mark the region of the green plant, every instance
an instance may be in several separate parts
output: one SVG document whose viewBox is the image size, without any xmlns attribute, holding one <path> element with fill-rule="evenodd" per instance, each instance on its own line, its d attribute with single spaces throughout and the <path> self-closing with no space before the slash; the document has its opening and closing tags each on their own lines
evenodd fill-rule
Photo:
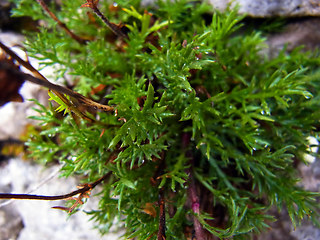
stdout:
<svg viewBox="0 0 320 240">
<path fill-rule="evenodd" d="M 86 5 L 82 0 L 64 1 L 58 7 L 53 3 L 51 9 L 80 39 L 73 38 L 32 0 L 15 0 L 17 7 L 14 11 L 14 16 L 28 16 L 45 21 L 37 33 L 27 33 L 26 47 L 28 55 L 43 60 L 42 66 L 56 65 L 56 77 L 61 78 L 67 75 L 74 80 L 73 90 L 84 95 L 113 107 L 115 111 L 111 113 L 96 110 L 86 113 L 87 119 L 74 115 L 70 105 L 51 92 L 51 98 L 60 104 L 59 111 L 66 111 L 63 116 L 55 111 L 51 104 L 49 110 L 41 106 L 38 111 L 40 115 L 32 118 L 41 120 L 41 132 L 30 139 L 27 144 L 33 157 L 46 162 L 54 159 L 64 163 L 62 175 L 66 177 L 75 174 L 83 176 L 83 182 L 91 182 L 105 176 L 101 191 L 99 209 L 89 213 L 103 234 L 107 232 L 116 219 L 126 230 L 125 238 L 150 239 L 187 239 L 193 235 L 198 239 L 231 238 L 245 238 L 266 228 L 275 218 L 267 213 L 271 206 L 275 206 L 279 209 L 286 207 L 294 225 L 309 216 L 317 225 L 319 206 L 316 200 L 319 194 L 301 189 L 296 185 L 299 181 L 295 162 L 304 161 L 301 155 L 307 151 L 307 137 L 312 136 L 318 138 L 320 112 L 318 73 L 320 58 L 316 54 L 302 52 L 298 49 L 288 54 L 283 50 L 275 59 L 269 59 L 260 51 L 265 47 L 262 33 L 257 31 L 235 34 L 241 26 L 242 17 L 234 9 L 223 13 L 213 12 L 207 4 L 182 0 L 157 2 L 157 8 L 151 8 L 143 13 L 137 1 L 118 1 L 117 11 L 108 11 L 111 1 L 87 1 Z M 106 16 L 112 31 L 91 13 L 95 7 Z M 212 14 L 212 20 L 205 22 L 204 14 Z M 125 23 L 126 29 L 112 22 Z"/>
</svg>

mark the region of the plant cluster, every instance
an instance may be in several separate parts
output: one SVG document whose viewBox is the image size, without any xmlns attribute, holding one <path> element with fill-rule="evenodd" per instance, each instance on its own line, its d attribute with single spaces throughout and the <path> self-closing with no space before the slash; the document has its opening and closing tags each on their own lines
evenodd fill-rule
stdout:
<svg viewBox="0 0 320 240">
<path fill-rule="evenodd" d="M 266 48 L 263 32 L 239 30 L 243 28 L 242 19 L 234 9 L 222 13 L 214 11 L 205 3 L 183 0 L 170 1 L 159 0 L 154 8 L 142 9 L 139 1 L 118 0 L 117 4 L 107 1 L 63 0 L 59 5 L 52 1 L 48 8 L 53 12 L 59 22 L 33 0 L 14 0 L 18 7 L 13 12 L 13 16 L 29 16 L 39 23 L 36 32 L 27 32 L 25 45 L 28 55 L 41 60 L 43 66 L 54 66 L 56 79 L 72 78 L 74 84 L 70 88 L 100 104 L 111 106 L 111 113 L 94 107 L 88 110 L 76 104 L 71 106 L 69 97 L 50 92 L 51 99 L 58 103 L 60 114 L 51 103 L 49 108 L 39 105 L 39 115 L 32 118 L 41 121 L 41 131 L 33 135 L 27 143 L 32 156 L 46 163 L 55 160 L 63 162 L 62 176 L 81 175 L 84 182 L 92 182 L 104 176 L 99 195 L 100 201 L 99 208 L 89 213 L 103 234 L 116 222 L 126 228 L 125 239 L 186 239 L 245 238 L 266 228 L 269 222 L 275 220 L 267 211 L 273 206 L 287 209 L 294 226 L 304 218 L 309 216 L 316 224 L 319 208 L 316 198 L 320 194 L 307 191 L 298 186 L 297 164 L 304 161 L 302 157 L 308 150 L 307 137 L 312 136 L 318 138 L 320 112 L 319 89 L 319 56 L 315 53 L 303 52 L 299 48 L 288 54 L 284 49 L 272 60 L 261 51 Z M 65 30 L 71 29 L 72 35 Z"/>
</svg>

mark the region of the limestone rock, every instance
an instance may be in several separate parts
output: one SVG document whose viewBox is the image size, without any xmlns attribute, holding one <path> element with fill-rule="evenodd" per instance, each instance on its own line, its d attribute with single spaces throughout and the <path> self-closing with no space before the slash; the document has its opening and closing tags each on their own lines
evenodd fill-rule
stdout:
<svg viewBox="0 0 320 240">
<path fill-rule="evenodd" d="M 320 16 L 320 0 L 223 0 L 225 1 L 217 0 L 209 0 L 210 3 L 216 8 L 220 10 L 226 9 L 228 5 L 234 6 L 237 4 L 240 6 L 239 13 L 248 15 L 254 17 L 265 17 L 284 16 L 288 17 L 313 16 Z"/>
<path fill-rule="evenodd" d="M 17 239 L 19 235 L 21 230 L 24 226 L 22 219 L 18 212 L 11 206 L 6 206 L 0 209 L 0 240 L 6 240 L 10 239 L 15 240 Z"/>
<path fill-rule="evenodd" d="M 291 23 L 287 25 L 283 31 L 279 33 L 275 33 L 269 36 L 267 42 L 270 51 L 270 55 L 276 54 L 278 52 L 287 44 L 287 50 L 290 51 L 299 46 L 304 46 L 304 50 L 313 50 L 320 47 L 320 18 L 312 18 L 310 19 L 301 19 L 297 21 Z"/>
<path fill-rule="evenodd" d="M 21 216 L 15 208 L 11 205 L 5 205 L 7 206 L 0 207 L 0 240 L 9 240 L 7 239 L 15 240 L 17 239 L 20 233 L 20 232 L 24 226 L 23 221 Z M 0 192 L 7 192 L 11 191 L 12 186 L 8 183 L 5 182 L 7 181 L 1 181 L 0 184 Z M 0 205 L 1 203 L 3 201 L 0 201 Z"/>
</svg>

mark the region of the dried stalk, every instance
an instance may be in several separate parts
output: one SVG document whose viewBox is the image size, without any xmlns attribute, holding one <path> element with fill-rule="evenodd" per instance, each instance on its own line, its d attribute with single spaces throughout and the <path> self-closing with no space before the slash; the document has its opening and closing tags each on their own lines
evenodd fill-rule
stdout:
<svg viewBox="0 0 320 240">
<path fill-rule="evenodd" d="M 189 200 L 191 203 L 191 209 L 195 215 L 193 217 L 193 223 L 196 239 L 199 240 L 206 239 L 206 235 L 204 230 L 201 224 L 197 218 L 197 217 L 200 213 L 200 207 L 199 198 L 197 194 L 195 181 L 194 178 L 193 174 L 194 158 L 192 155 L 191 151 L 186 151 L 186 157 L 190 159 L 190 165 L 191 167 L 187 170 L 188 176 L 189 174 L 188 189 L 188 196 Z M 182 143 L 183 149 L 188 149 L 188 147 L 190 143 L 190 139 L 191 137 L 189 133 L 183 133 L 182 138 Z"/>
<path fill-rule="evenodd" d="M 77 197 L 76 202 L 72 207 L 64 209 L 69 211 L 67 212 L 72 212 L 77 205 L 81 203 L 82 203 L 82 198 L 88 197 L 92 189 L 93 189 L 99 184 L 105 180 L 110 176 L 112 172 L 109 172 L 95 182 L 91 183 L 84 184 L 81 188 L 75 191 L 71 192 L 67 194 L 52 196 L 43 195 L 23 194 L 22 194 L 0 193 L 0 199 L 9 199 L 30 200 L 43 200 L 50 201 L 63 200 L 67 200 L 73 197 L 74 196 L 79 194 L 78 199 Z M 60 207 L 54 207 L 56 208 L 63 209 Z"/>
<path fill-rule="evenodd" d="M 96 15 L 106 24 L 108 28 L 118 36 L 125 39 L 125 38 L 129 37 L 124 33 L 123 32 L 120 27 L 115 24 L 110 22 L 100 11 L 97 6 L 99 0 L 87 0 L 87 2 L 80 7 L 87 7 L 91 8 Z"/>
<path fill-rule="evenodd" d="M 165 209 L 165 203 L 164 194 L 164 190 L 162 187 L 159 191 L 159 200 L 158 202 L 160 210 L 159 217 L 159 228 L 157 236 L 157 240 L 165 240 L 166 238 L 166 226 Z"/>
<path fill-rule="evenodd" d="M 90 121 L 96 121 L 86 115 L 80 110 L 77 108 L 81 107 L 85 109 L 89 108 L 98 109 L 105 111 L 112 111 L 115 109 L 109 106 L 98 103 L 80 94 L 62 86 L 51 83 L 40 73 L 28 62 L 23 60 L 18 56 L 10 49 L 0 41 L 0 46 L 9 56 L 15 60 L 21 65 L 30 71 L 34 76 L 22 72 L 18 70 L 13 68 L 8 64 L 1 62 L 1 68 L 11 72 L 19 77 L 32 82 L 39 85 L 46 87 L 59 97 L 70 109 L 81 117 Z M 69 95 L 72 99 L 72 102 L 66 98 L 63 94 Z"/>
<path fill-rule="evenodd" d="M 67 24 L 62 23 L 48 7 L 43 0 L 37 0 L 37 1 L 41 7 L 42 7 L 44 11 L 46 11 L 51 18 L 55 21 L 57 22 L 57 23 L 68 35 L 79 43 L 82 44 L 84 44 L 88 41 L 80 37 L 71 31 L 66 25 Z"/>
</svg>

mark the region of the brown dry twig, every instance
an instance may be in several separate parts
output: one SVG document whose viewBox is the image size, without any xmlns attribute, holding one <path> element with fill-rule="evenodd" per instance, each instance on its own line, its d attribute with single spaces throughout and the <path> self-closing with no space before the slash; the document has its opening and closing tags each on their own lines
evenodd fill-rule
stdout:
<svg viewBox="0 0 320 240">
<path fill-rule="evenodd" d="M 164 192 L 164 188 L 162 187 L 159 191 L 159 200 L 158 202 L 160 210 L 159 211 L 159 227 L 157 236 L 157 240 L 165 240 L 166 238 L 166 226 L 165 209 L 165 203 Z"/>
<path fill-rule="evenodd" d="M 94 13 L 107 25 L 107 27 L 119 37 L 123 38 L 124 39 L 128 37 L 122 30 L 119 26 L 115 24 L 110 22 L 100 11 L 97 6 L 99 0 L 86 0 L 86 3 L 81 6 L 82 7 L 87 7 L 91 8 Z"/>
<path fill-rule="evenodd" d="M 83 184 L 78 190 L 62 195 L 51 196 L 45 195 L 21 194 L 1 193 L 0 194 L 0 199 L 10 199 L 31 200 L 44 200 L 48 201 L 63 200 L 67 200 L 79 194 L 79 195 L 76 199 L 75 197 L 76 202 L 74 203 L 72 207 L 68 208 L 58 207 L 54 207 L 54 208 L 66 210 L 70 213 L 71 212 L 80 204 L 83 204 L 82 199 L 84 198 L 88 198 L 92 189 L 93 189 L 99 184 L 108 178 L 109 178 L 112 173 L 113 172 L 109 172 L 94 182 L 92 183 Z"/>
<path fill-rule="evenodd" d="M 96 120 L 88 116 L 85 112 L 88 108 L 97 109 L 108 112 L 114 110 L 114 108 L 110 106 L 101 104 L 94 101 L 82 95 L 67 88 L 50 82 L 41 74 L 28 62 L 23 60 L 17 55 L 9 48 L 0 41 L 0 46 L 3 50 L 8 56 L 16 61 L 21 65 L 30 71 L 34 76 L 20 71 L 18 68 L 13 68 L 9 63 L 8 65 L 5 61 L 1 61 L 1 69 L 5 70 L 11 74 L 17 77 L 17 79 L 22 79 L 27 80 L 36 84 L 46 87 L 59 97 L 70 109 L 72 111 L 81 117 L 91 122 Z M 71 100 L 68 100 L 63 94 L 70 96 Z"/>
<path fill-rule="evenodd" d="M 190 159 L 189 161 L 190 163 L 190 168 L 187 169 L 187 174 L 189 175 L 188 186 L 188 198 L 191 204 L 191 210 L 192 210 L 194 214 L 193 219 L 193 223 L 196 239 L 206 239 L 205 231 L 204 230 L 202 226 L 197 217 L 200 213 L 200 200 L 196 190 L 196 185 L 193 174 L 193 167 L 195 163 L 191 151 L 187 150 L 185 154 L 186 157 Z M 182 138 L 182 143 L 183 149 L 188 149 L 189 145 L 190 145 L 191 137 L 190 133 L 183 133 Z"/>
<path fill-rule="evenodd" d="M 41 7 L 42 7 L 44 11 L 46 11 L 51 18 L 55 21 L 57 22 L 57 23 L 68 35 L 79 43 L 82 44 L 84 44 L 88 41 L 80 37 L 71 31 L 66 25 L 67 24 L 62 23 L 48 7 L 43 0 L 37 0 L 37 1 Z"/>
<path fill-rule="evenodd" d="M 189 177 L 190 175 L 190 177 L 188 189 L 188 197 L 191 201 L 191 208 L 194 214 L 195 214 L 193 217 L 194 228 L 196 239 L 205 239 L 205 233 L 203 228 L 197 217 L 200 213 L 200 207 L 199 198 L 196 192 L 196 187 L 193 175 L 191 172 L 192 171 L 191 169 Z"/>
</svg>

